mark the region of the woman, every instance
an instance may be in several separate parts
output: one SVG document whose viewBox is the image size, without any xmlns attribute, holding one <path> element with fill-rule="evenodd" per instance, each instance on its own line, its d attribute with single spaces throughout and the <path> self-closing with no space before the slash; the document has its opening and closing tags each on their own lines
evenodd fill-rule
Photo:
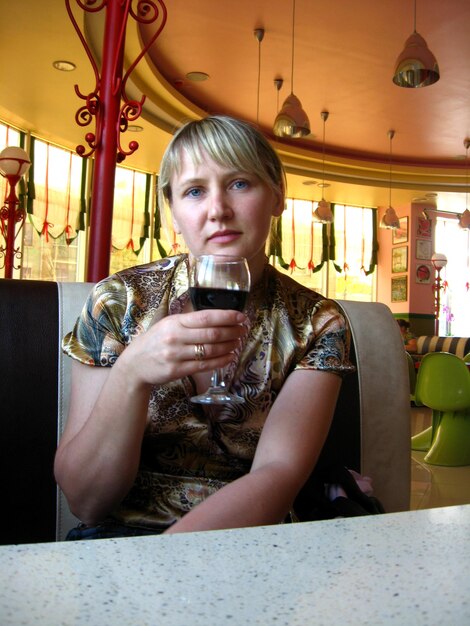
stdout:
<svg viewBox="0 0 470 626">
<path fill-rule="evenodd" d="M 168 205 L 175 231 L 182 234 L 190 252 L 123 271 L 97 284 L 72 332 L 64 340 L 64 350 L 74 358 L 70 413 L 56 456 L 55 474 L 72 510 L 84 524 L 70 535 L 75 538 L 214 529 L 279 523 L 287 516 L 296 495 L 312 471 L 328 432 L 343 375 L 352 369 L 348 359 L 348 333 L 344 318 L 334 304 L 281 274 L 268 264 L 265 249 L 273 218 L 280 217 L 284 204 L 284 172 L 279 158 L 263 135 L 246 123 L 221 115 L 186 124 L 176 133 L 163 157 L 159 179 L 160 206 Z M 188 267 L 192 256 L 203 254 L 241 255 L 248 259 L 252 281 L 246 314 L 229 310 L 193 311 L 188 296 Z M 204 408 L 190 402 L 190 396 L 207 389 L 213 368 L 228 368 L 232 386 L 245 400 L 244 404 Z"/>
<path fill-rule="evenodd" d="M 411 353 L 415 353 L 417 350 L 417 340 L 415 336 L 411 333 L 410 328 L 410 323 L 406 320 L 402 318 L 398 318 L 397 322 L 399 326 L 403 341 L 405 350 Z"/>
</svg>

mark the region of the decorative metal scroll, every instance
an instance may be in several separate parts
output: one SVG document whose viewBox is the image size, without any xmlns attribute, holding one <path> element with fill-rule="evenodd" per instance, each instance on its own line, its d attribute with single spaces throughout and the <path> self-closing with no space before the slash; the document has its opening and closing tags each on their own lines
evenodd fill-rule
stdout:
<svg viewBox="0 0 470 626">
<path fill-rule="evenodd" d="M 137 150 L 139 146 L 137 141 L 129 142 L 127 149 L 121 144 L 121 134 L 127 131 L 129 124 L 140 117 L 145 99 L 145 94 L 139 101 L 128 97 L 126 90 L 128 80 L 137 65 L 157 39 L 166 24 L 167 16 L 167 10 L 163 0 L 75 0 L 76 4 L 84 11 L 91 13 L 95 13 L 107 8 L 110 2 L 119 2 L 124 8 L 125 19 L 119 33 L 119 43 L 116 49 L 122 51 L 124 47 L 127 22 L 129 15 L 139 24 L 149 24 L 156 23 L 156 31 L 127 70 L 123 77 L 119 69 L 119 52 L 116 53 L 113 62 L 113 82 L 112 86 L 113 94 L 119 96 L 122 102 L 119 113 L 116 130 L 117 142 L 117 154 L 116 159 L 118 163 Z M 102 79 L 96 60 L 74 15 L 70 5 L 72 0 L 65 0 L 67 12 L 87 55 L 93 69 L 95 82 L 94 89 L 87 94 L 83 94 L 76 84 L 75 91 L 78 97 L 86 102 L 75 113 L 76 123 L 82 127 L 87 127 L 94 121 L 95 125 L 94 132 L 90 131 L 85 134 L 85 139 L 88 149 L 83 144 L 77 145 L 76 152 L 83 157 L 90 157 L 101 144 L 103 124 L 102 120 L 103 110 L 101 94 L 102 84 Z"/>
</svg>

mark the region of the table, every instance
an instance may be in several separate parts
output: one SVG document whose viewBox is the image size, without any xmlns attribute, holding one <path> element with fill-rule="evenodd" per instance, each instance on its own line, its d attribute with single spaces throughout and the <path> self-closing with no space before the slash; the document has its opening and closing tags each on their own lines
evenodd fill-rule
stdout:
<svg viewBox="0 0 470 626">
<path fill-rule="evenodd" d="M 0 547 L 0 623 L 4 626 L 22 625 L 49 626 L 63 625 L 104 626 L 264 626 L 379 625 L 384 624 L 457 626 L 470 624 L 470 505 L 308 523 L 164 536 L 98 540 L 88 542 L 37 544 Z"/>
</svg>

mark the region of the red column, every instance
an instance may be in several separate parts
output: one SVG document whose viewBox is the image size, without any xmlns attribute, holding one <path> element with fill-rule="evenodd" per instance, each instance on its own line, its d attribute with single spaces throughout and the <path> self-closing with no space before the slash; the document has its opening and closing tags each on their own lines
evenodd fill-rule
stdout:
<svg viewBox="0 0 470 626">
<path fill-rule="evenodd" d="M 128 3 L 121 0 L 107 0 L 100 90 L 100 107 L 101 133 L 95 153 L 88 251 L 87 281 L 95 282 L 109 275 L 109 260 L 110 256 L 116 160 L 118 142 L 122 79 L 123 57 L 125 37 L 120 34 L 125 32 L 128 10 Z"/>
</svg>

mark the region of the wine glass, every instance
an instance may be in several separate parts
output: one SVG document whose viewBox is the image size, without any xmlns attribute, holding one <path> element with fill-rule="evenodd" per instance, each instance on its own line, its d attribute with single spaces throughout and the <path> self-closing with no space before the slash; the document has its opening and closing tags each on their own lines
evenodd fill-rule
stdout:
<svg viewBox="0 0 470 626">
<path fill-rule="evenodd" d="M 189 291 L 192 304 L 195 310 L 212 309 L 231 309 L 240 311 L 244 310 L 250 288 L 250 274 L 247 260 L 240 256 L 218 255 L 202 255 L 194 258 L 190 268 L 189 281 Z M 213 372 L 209 389 L 204 393 L 191 398 L 192 402 L 203 404 L 213 404 L 244 403 L 244 398 L 230 393 L 223 379 L 223 370 L 218 369 Z"/>
</svg>

